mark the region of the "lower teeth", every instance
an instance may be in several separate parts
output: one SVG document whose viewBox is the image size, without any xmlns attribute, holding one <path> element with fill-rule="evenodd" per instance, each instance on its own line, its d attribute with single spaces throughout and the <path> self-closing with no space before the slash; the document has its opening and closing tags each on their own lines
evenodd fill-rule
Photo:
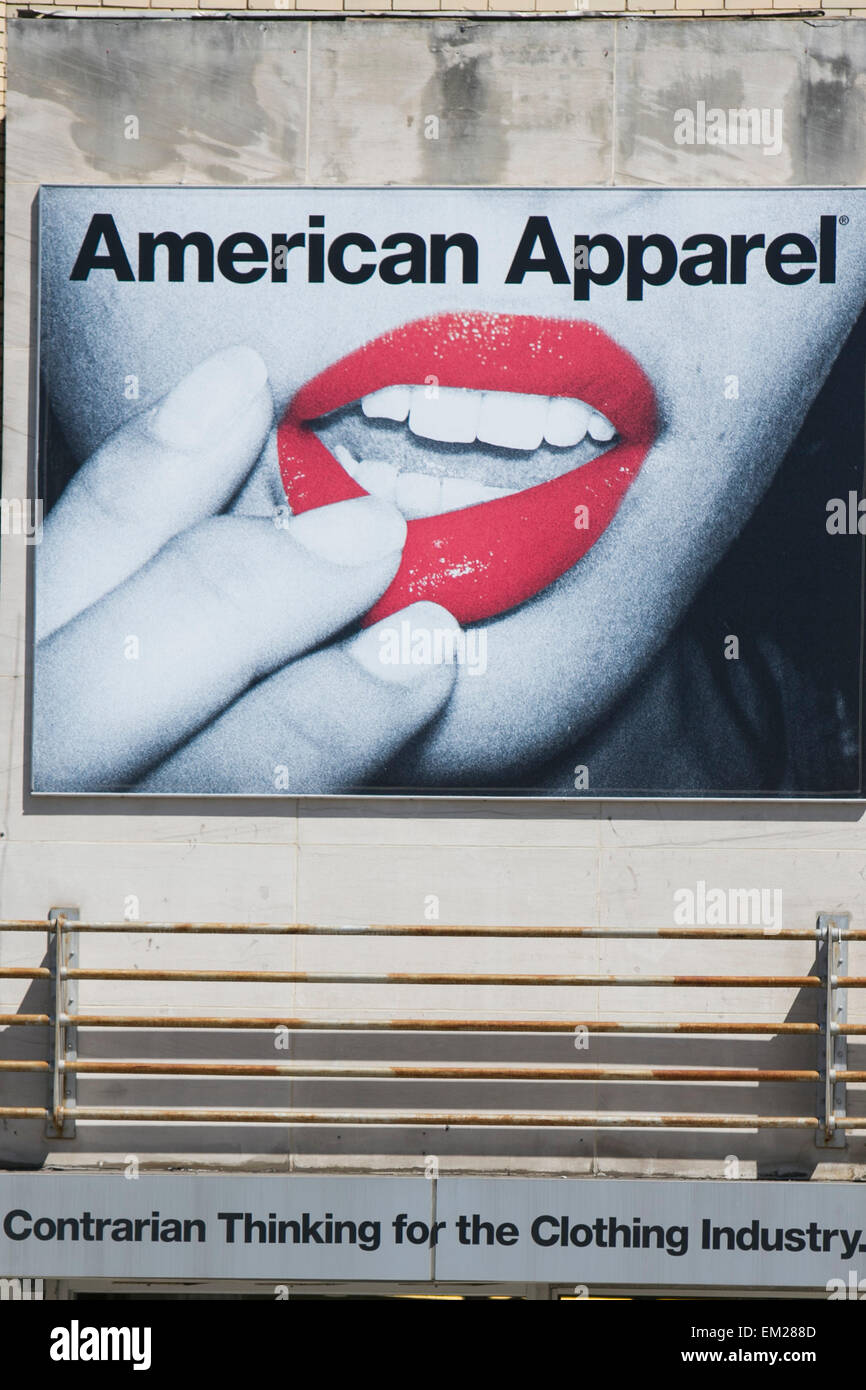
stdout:
<svg viewBox="0 0 866 1390">
<path fill-rule="evenodd" d="M 401 471 L 395 466 L 381 460 L 369 459 L 355 460 L 347 448 L 338 444 L 333 452 L 341 465 L 365 491 L 395 504 L 407 519 L 411 520 L 466 508 L 513 494 L 517 489 L 499 488 L 464 479 Z"/>
</svg>

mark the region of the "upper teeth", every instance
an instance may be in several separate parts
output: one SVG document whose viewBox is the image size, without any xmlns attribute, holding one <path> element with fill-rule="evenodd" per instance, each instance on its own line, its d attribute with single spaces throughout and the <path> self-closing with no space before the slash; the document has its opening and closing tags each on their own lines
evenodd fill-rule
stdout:
<svg viewBox="0 0 866 1390">
<path fill-rule="evenodd" d="M 544 441 L 556 447 L 571 447 L 580 443 L 587 434 L 597 443 L 607 443 L 616 433 L 614 425 L 603 415 L 578 399 L 505 392 L 483 392 L 457 388 L 396 385 L 387 387 L 363 397 L 361 403 L 363 414 L 369 418 L 408 422 L 409 429 L 417 435 L 440 442 L 469 443 L 476 441 L 517 450 L 535 450 Z"/>
<path fill-rule="evenodd" d="M 470 480 L 399 471 L 397 466 L 384 461 L 372 459 L 356 460 L 347 448 L 337 444 L 334 454 L 342 466 L 367 492 L 394 503 L 407 519 L 416 519 L 461 509 L 498 498 L 511 495 L 514 490 L 490 486 Z"/>
</svg>

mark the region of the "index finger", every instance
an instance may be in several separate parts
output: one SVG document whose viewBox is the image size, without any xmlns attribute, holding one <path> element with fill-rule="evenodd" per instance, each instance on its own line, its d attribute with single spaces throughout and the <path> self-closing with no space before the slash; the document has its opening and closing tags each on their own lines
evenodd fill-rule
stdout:
<svg viewBox="0 0 866 1390">
<path fill-rule="evenodd" d="M 109 592 L 153 557 L 172 537 L 222 508 L 241 484 L 260 453 L 272 420 L 273 406 L 264 361 L 252 348 L 241 346 L 219 351 L 195 368 L 160 403 L 115 431 L 78 471 L 45 521 L 42 545 L 37 550 L 36 640 L 43 639 Z"/>
</svg>

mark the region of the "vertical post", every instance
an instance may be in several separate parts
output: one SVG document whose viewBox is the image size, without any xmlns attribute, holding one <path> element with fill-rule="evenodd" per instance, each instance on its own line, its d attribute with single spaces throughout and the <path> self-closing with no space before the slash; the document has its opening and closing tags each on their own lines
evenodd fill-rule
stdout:
<svg viewBox="0 0 866 1390">
<path fill-rule="evenodd" d="M 838 976 L 846 974 L 848 953 L 847 932 L 850 926 L 850 913 L 821 913 L 818 917 L 818 967 L 823 983 L 821 994 L 821 1030 L 819 1044 L 818 1116 L 821 1123 L 815 1140 L 819 1147 L 845 1147 L 847 1142 L 846 1131 L 837 1129 L 836 1120 L 846 1115 L 846 1083 L 837 1079 L 837 1073 L 847 1068 L 847 1038 L 838 1028 L 847 1021 L 847 992 L 838 985 Z"/>
<path fill-rule="evenodd" d="M 46 1125 L 46 1136 L 54 1138 L 75 1138 L 76 1072 L 66 1072 L 66 1062 L 75 1060 L 77 1053 L 77 1030 L 64 1022 L 69 1010 L 77 1006 L 74 982 L 67 981 L 66 972 L 70 965 L 77 963 L 78 947 L 78 933 L 68 925 L 79 920 L 78 910 L 73 908 L 54 908 L 49 913 L 49 922 L 52 926 L 50 951 L 51 971 L 50 1083 L 51 1087 Z"/>
</svg>

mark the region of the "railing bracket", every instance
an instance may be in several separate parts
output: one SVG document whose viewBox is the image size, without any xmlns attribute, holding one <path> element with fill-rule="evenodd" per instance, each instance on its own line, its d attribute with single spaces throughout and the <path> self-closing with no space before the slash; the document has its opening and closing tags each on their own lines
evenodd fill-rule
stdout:
<svg viewBox="0 0 866 1390">
<path fill-rule="evenodd" d="M 77 1073 L 73 1068 L 67 1071 L 67 1066 L 77 1061 L 77 1028 L 64 1021 L 68 1015 L 78 1012 L 78 986 L 75 978 L 69 978 L 67 972 L 79 966 L 78 932 L 72 924 L 79 922 L 79 909 L 63 907 L 51 909 L 48 919 L 53 928 L 49 941 L 49 954 L 51 970 L 50 1039 L 50 1091 L 45 1128 L 46 1137 L 57 1139 L 73 1139 L 76 1134 Z"/>
<path fill-rule="evenodd" d="M 818 947 L 817 962 L 823 985 L 820 1015 L 818 1106 L 819 1127 L 816 1133 L 816 1146 L 823 1148 L 842 1148 L 847 1146 L 847 1130 L 839 1128 L 837 1122 L 846 1118 L 847 1108 L 846 1081 L 837 1077 L 847 1070 L 847 1035 L 842 1029 L 847 1022 L 847 989 L 838 984 L 839 977 L 848 975 L 848 949 L 847 934 L 850 929 L 850 913 L 819 913 L 817 921 Z"/>
</svg>

